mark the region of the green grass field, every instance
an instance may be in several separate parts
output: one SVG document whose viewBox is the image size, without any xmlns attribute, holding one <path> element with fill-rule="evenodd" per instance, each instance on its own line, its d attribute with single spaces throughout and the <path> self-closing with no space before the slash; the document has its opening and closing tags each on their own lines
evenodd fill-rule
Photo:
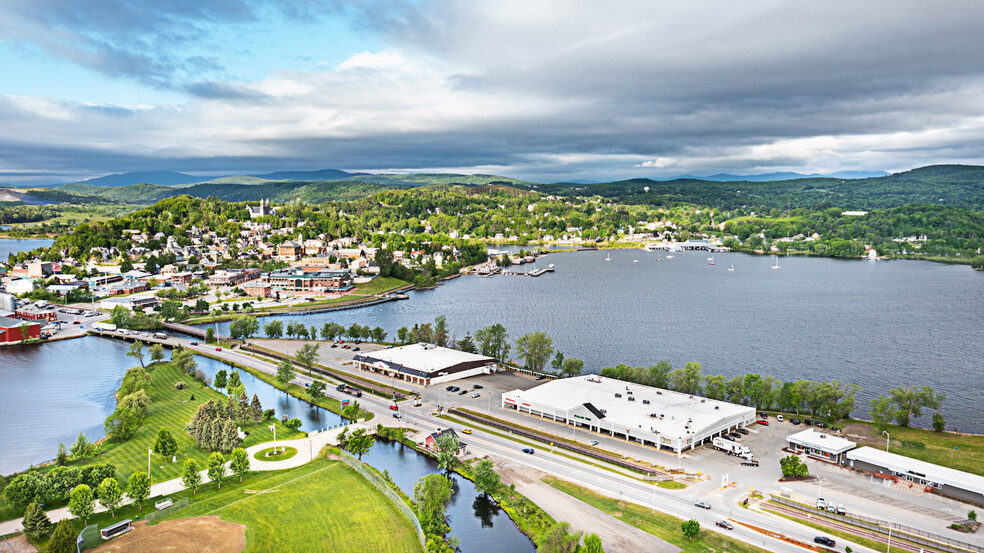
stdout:
<svg viewBox="0 0 984 553">
<path fill-rule="evenodd" d="M 356 285 L 356 290 L 351 294 L 361 294 L 366 295 L 377 294 L 391 290 L 409 284 L 409 282 L 391 277 L 376 277 L 370 282 Z"/>
<path fill-rule="evenodd" d="M 133 472 L 143 470 L 147 467 L 148 448 L 152 446 L 160 427 L 167 427 L 178 443 L 178 461 L 173 463 L 158 456 L 152 457 L 152 478 L 155 483 L 175 478 L 180 476 L 184 460 L 192 458 L 204 467 L 210 452 L 197 447 L 193 439 L 185 430 L 185 425 L 189 422 L 200 405 L 211 399 L 225 402 L 227 397 L 213 389 L 204 387 L 169 363 L 157 364 L 150 374 L 151 378 L 147 391 L 151 399 L 147 418 L 131 439 L 125 442 L 107 442 L 101 447 L 99 455 L 85 463 L 112 463 L 116 465 L 119 478 L 125 479 Z M 259 425 L 242 428 L 250 433 L 244 441 L 243 448 L 274 439 L 273 434 L 268 428 L 270 421 L 263 421 Z M 284 440 L 299 437 L 302 433 L 290 431 L 277 420 L 277 437 Z M 184 382 L 187 387 L 180 391 L 175 388 L 176 382 Z M 247 395 L 251 397 L 251 392 L 247 388 Z"/>
<path fill-rule="evenodd" d="M 551 477 L 543 477 L 545 481 L 555 488 L 576 498 L 641 530 L 679 547 L 685 552 L 717 552 L 721 551 L 765 553 L 766 550 L 736 540 L 707 528 L 702 528 L 698 538 L 691 541 L 684 536 L 681 530 L 682 519 L 658 512 L 654 514 L 647 508 L 604 496 L 572 483 Z"/>
<path fill-rule="evenodd" d="M 246 525 L 246 552 L 355 552 L 376 551 L 392 553 L 421 551 L 415 531 L 393 504 L 353 470 L 338 461 L 319 460 L 296 469 L 259 474 L 242 485 L 225 485 L 222 489 L 199 495 L 190 506 L 175 513 L 166 519 L 175 519 L 218 514 L 223 520 Z"/>
</svg>

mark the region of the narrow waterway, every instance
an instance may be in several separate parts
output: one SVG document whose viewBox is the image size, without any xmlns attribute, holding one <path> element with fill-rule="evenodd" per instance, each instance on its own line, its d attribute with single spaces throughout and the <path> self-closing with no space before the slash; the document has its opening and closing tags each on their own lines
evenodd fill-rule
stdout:
<svg viewBox="0 0 984 553">
<path fill-rule="evenodd" d="M 460 550 L 464 553 L 496 553 L 505 552 L 514 553 L 535 552 L 535 546 L 516 526 L 504 511 L 499 508 L 494 502 L 477 492 L 471 481 L 456 474 L 451 474 L 454 492 L 447 510 L 452 531 L 461 541 Z M 387 471 L 397 486 L 409 496 L 413 498 L 413 488 L 419 478 L 440 471 L 435 460 L 397 442 L 377 441 L 362 460 L 381 471 Z"/>
</svg>

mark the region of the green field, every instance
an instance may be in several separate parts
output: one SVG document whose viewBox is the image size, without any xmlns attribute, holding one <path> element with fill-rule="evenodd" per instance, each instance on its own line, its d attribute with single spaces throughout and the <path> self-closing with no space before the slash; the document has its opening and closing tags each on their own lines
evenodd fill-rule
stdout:
<svg viewBox="0 0 984 553">
<path fill-rule="evenodd" d="M 699 537 L 692 541 L 688 540 L 681 531 L 682 520 L 672 516 L 658 512 L 654 513 L 648 508 L 600 495 L 576 484 L 550 477 L 543 477 L 545 481 L 555 488 L 576 498 L 606 513 L 616 517 L 628 524 L 677 546 L 686 552 L 716 552 L 720 551 L 739 552 L 753 552 L 766 553 L 763 549 L 739 541 L 707 528 L 702 528 Z"/>
<path fill-rule="evenodd" d="M 242 485 L 228 485 L 207 495 L 201 494 L 189 507 L 176 512 L 165 520 L 217 514 L 224 520 L 245 525 L 247 544 L 245 552 L 354 552 L 377 551 L 391 553 L 421 551 L 415 532 L 410 524 L 390 501 L 354 471 L 339 461 L 319 460 L 296 469 L 259 474 Z"/>
<path fill-rule="evenodd" d="M 185 430 L 185 426 L 191 419 L 201 404 L 211 399 L 225 401 L 227 396 L 202 385 L 169 363 L 158 364 L 150 373 L 151 377 L 147 392 L 151 399 L 147 418 L 131 439 L 125 442 L 106 442 L 95 458 L 87 460 L 85 464 L 98 463 L 112 463 L 116 465 L 118 474 L 121 478 L 126 478 L 133 472 L 147 469 L 148 448 L 152 446 L 160 427 L 167 427 L 178 443 L 178 461 L 174 464 L 155 455 L 152 459 L 152 478 L 155 483 L 175 478 L 180 476 L 184 460 L 193 458 L 204 468 L 210 452 L 197 447 L 193 439 Z M 249 432 L 242 447 L 247 447 L 273 439 L 273 434 L 268 428 L 270 422 L 264 421 L 258 425 L 242 429 Z M 278 439 L 293 439 L 304 434 L 287 429 L 276 420 Z M 184 382 L 187 387 L 180 391 L 175 388 L 176 382 Z M 253 396 L 247 387 L 247 396 Z"/>
<path fill-rule="evenodd" d="M 369 295 L 382 293 L 409 284 L 408 282 L 392 277 L 376 277 L 370 282 L 356 285 L 356 290 L 350 293 L 350 295 L 355 294 Z"/>
</svg>

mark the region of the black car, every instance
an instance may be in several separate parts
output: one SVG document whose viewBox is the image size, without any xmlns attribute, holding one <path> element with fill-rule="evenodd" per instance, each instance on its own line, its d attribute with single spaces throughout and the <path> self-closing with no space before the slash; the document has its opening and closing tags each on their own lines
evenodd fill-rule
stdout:
<svg viewBox="0 0 984 553">
<path fill-rule="evenodd" d="M 468 393 L 468 390 L 460 390 L 458 393 L 458 395 L 464 395 Z"/>
<path fill-rule="evenodd" d="M 790 423 L 794 425 L 798 425 L 802 422 L 798 419 L 790 419 Z"/>
<path fill-rule="evenodd" d="M 738 427 L 737 432 L 744 435 L 748 435 L 749 433 L 749 431 L 747 429 L 743 428 L 739 428 Z"/>
<path fill-rule="evenodd" d="M 808 426 L 812 426 L 814 423 L 815 422 L 811 419 L 804 419 L 803 423 Z"/>
<path fill-rule="evenodd" d="M 736 440 L 741 439 L 742 435 L 734 432 L 733 432 L 728 435 L 729 439 Z"/>
<path fill-rule="evenodd" d="M 523 448 L 522 451 L 523 452 L 527 454 L 533 455 L 534 454 L 534 450 L 531 448 Z"/>
<path fill-rule="evenodd" d="M 542 380 L 546 378 L 545 375 L 540 374 L 536 376 L 535 380 L 539 381 Z"/>
<path fill-rule="evenodd" d="M 818 536 L 814 538 L 814 542 L 823 545 L 831 547 L 835 547 L 835 540 L 825 536 Z"/>
<path fill-rule="evenodd" d="M 473 389 L 477 390 L 479 389 L 483 389 L 483 386 L 479 384 L 475 384 L 474 386 L 473 384 Z"/>
<path fill-rule="evenodd" d="M 446 387 L 446 391 L 453 391 L 454 385 L 450 385 Z"/>
</svg>

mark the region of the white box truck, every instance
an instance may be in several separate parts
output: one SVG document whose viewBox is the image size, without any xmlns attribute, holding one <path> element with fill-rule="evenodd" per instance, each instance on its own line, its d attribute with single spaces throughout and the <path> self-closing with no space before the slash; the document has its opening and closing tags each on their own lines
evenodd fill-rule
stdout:
<svg viewBox="0 0 984 553">
<path fill-rule="evenodd" d="M 753 458 L 752 454 L 748 447 L 742 444 L 719 437 L 714 437 L 712 441 L 713 448 L 729 453 L 729 454 L 749 459 Z"/>
</svg>

